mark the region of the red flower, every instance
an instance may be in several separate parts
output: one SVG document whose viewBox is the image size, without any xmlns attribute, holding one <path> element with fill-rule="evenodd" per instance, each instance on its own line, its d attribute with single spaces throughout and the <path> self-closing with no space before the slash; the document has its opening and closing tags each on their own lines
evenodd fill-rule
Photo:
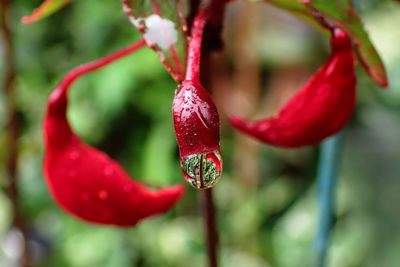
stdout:
<svg viewBox="0 0 400 267">
<path fill-rule="evenodd" d="M 319 69 L 309 81 L 279 112 L 277 116 L 270 118 L 254 122 L 247 122 L 240 118 L 233 116 L 230 121 L 235 128 L 263 142 L 274 145 L 284 147 L 297 147 L 316 144 L 325 138 L 338 132 L 348 121 L 353 111 L 355 105 L 356 87 L 356 77 L 354 69 L 354 56 L 352 50 L 351 42 L 347 34 L 343 30 L 335 29 L 332 35 L 331 42 L 332 52 L 326 63 Z"/>
<path fill-rule="evenodd" d="M 111 224 L 121 226 L 132 226 L 142 219 L 153 215 L 165 212 L 169 209 L 183 196 L 184 188 L 180 185 L 163 189 L 158 191 L 151 191 L 141 184 L 131 179 L 119 164 L 100 151 L 83 143 L 72 130 L 66 117 L 66 113 L 68 104 L 67 93 L 72 82 L 82 74 L 92 71 L 136 50 L 144 45 L 144 40 L 137 43 L 97 61 L 82 66 L 70 72 L 53 92 L 49 98 L 47 110 L 44 122 L 45 153 L 44 170 L 46 181 L 54 198 L 60 206 L 70 213 L 80 218 L 93 223 Z"/>
<path fill-rule="evenodd" d="M 139 183 L 132 180 L 118 164 L 103 153 L 83 143 L 71 129 L 66 117 L 68 88 L 72 82 L 82 74 L 92 71 L 136 50 L 144 45 L 144 40 L 95 62 L 84 65 L 70 72 L 50 96 L 44 126 L 46 151 L 44 167 L 46 180 L 55 199 L 69 213 L 91 222 L 124 226 L 134 225 L 143 218 L 167 211 L 183 196 L 184 189 L 181 185 L 157 191 L 151 191 Z M 314 75 L 310 80 L 280 111 L 277 116 L 256 122 L 247 122 L 237 117 L 231 117 L 231 124 L 239 130 L 265 143 L 283 147 L 297 147 L 315 144 L 339 131 L 347 123 L 354 109 L 356 92 L 356 77 L 354 71 L 354 57 L 350 38 L 343 30 L 335 29 L 328 25 L 332 32 L 331 42 L 332 52 L 326 63 Z M 220 144 L 220 125 L 218 111 L 209 94 L 200 83 L 200 61 L 203 30 L 211 11 L 208 7 L 201 8 L 192 24 L 189 45 L 185 79 L 176 92 L 172 107 L 175 131 L 180 153 L 181 166 L 185 179 L 193 186 L 200 189 L 210 188 L 218 181 L 222 171 L 222 164 Z M 139 23 L 143 21 L 134 17 L 132 6 L 124 0 L 124 7 L 131 20 L 142 33 L 149 46 L 156 50 L 169 71 L 178 82 L 182 82 L 183 74 L 181 61 L 185 52 L 177 53 L 173 39 L 179 39 L 172 22 L 163 17 L 158 2 L 152 2 L 155 15 L 146 27 Z M 30 23 L 69 2 L 65 0 L 59 2 L 48 0 L 30 17 L 23 20 Z M 187 35 L 186 22 L 177 3 L 169 12 L 176 12 L 182 26 L 181 33 L 185 44 Z M 326 23 L 324 18 L 318 13 L 316 19 Z M 172 61 L 166 60 L 164 52 L 171 57 Z M 227 2 L 211 1 L 216 5 Z M 160 30 L 160 36 L 152 36 Z"/>
<path fill-rule="evenodd" d="M 200 64 L 202 37 L 205 24 L 209 16 L 209 8 L 204 8 L 200 10 L 193 23 L 188 52 L 188 59 L 185 80 L 177 91 L 174 98 L 172 107 L 175 131 L 180 153 L 181 167 L 185 180 L 194 187 L 200 189 L 206 189 L 212 187 L 219 180 L 222 170 L 222 163 L 220 145 L 220 128 L 219 115 L 216 107 L 211 97 L 200 83 Z"/>
</svg>

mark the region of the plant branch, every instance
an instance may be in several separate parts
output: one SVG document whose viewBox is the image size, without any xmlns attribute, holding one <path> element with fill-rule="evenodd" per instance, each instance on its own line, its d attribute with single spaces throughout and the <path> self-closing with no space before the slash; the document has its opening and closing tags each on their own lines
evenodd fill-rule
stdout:
<svg viewBox="0 0 400 267">
<path fill-rule="evenodd" d="M 314 242 L 313 267 L 321 267 L 325 266 L 326 256 L 329 244 L 330 231 L 332 226 L 333 216 L 334 194 L 337 181 L 337 177 L 340 152 L 340 145 L 342 136 L 341 132 L 335 136 L 328 139 L 322 142 L 318 166 L 317 191 L 318 189 L 318 212 L 319 216 L 317 226 L 317 233 Z"/>
<path fill-rule="evenodd" d="M 104 57 L 94 61 L 79 66 L 68 73 L 60 83 L 58 87 L 61 92 L 57 92 L 60 93 L 65 94 L 72 82 L 74 82 L 78 78 L 83 75 L 89 72 L 93 71 L 111 63 L 121 58 L 134 52 L 145 45 L 145 41 L 142 39 L 137 42 L 122 49 L 112 53 Z"/>
<path fill-rule="evenodd" d="M 211 84 L 211 52 L 216 49 L 220 48 L 222 46 L 209 45 L 210 40 L 213 44 L 215 40 L 221 40 L 221 33 L 223 17 L 226 0 L 212 0 L 209 6 L 199 10 L 191 26 L 191 39 L 189 45 L 186 79 L 198 81 L 200 80 L 200 69 L 202 73 L 201 82 L 207 89 Z M 211 267 L 218 267 L 218 233 L 216 227 L 215 205 L 214 205 L 212 193 L 212 189 L 210 188 L 202 191 L 202 210 L 207 238 L 208 266 Z M 192 1 L 192 12 L 198 8 L 199 1 Z M 207 45 L 203 49 L 203 55 L 201 58 L 202 43 Z M 208 30 L 204 30 L 206 23 L 207 20 L 207 27 L 209 24 Z M 203 30 L 204 32 L 204 39 L 203 36 Z"/>
<path fill-rule="evenodd" d="M 186 20 L 189 27 L 191 28 L 195 17 L 198 12 L 198 10 L 200 6 L 200 0 L 190 0 L 190 6 L 189 13 Z"/>
<path fill-rule="evenodd" d="M 221 50 L 223 47 L 222 33 L 224 16 L 226 5 L 230 0 L 211 0 L 209 7 L 211 11 L 210 18 L 206 26 L 205 32 L 205 36 L 204 40 L 205 48 L 209 50 Z"/>
<path fill-rule="evenodd" d="M 189 43 L 187 64 L 186 69 L 186 74 L 185 81 L 193 81 L 199 84 L 200 80 L 200 64 L 202 44 L 204 27 L 206 23 L 209 16 L 209 9 L 206 7 L 200 10 L 196 16 L 192 25 L 191 32 L 191 38 Z"/>
<path fill-rule="evenodd" d="M 8 118 L 7 119 L 6 129 L 8 134 L 6 148 L 7 153 L 6 160 L 7 183 L 4 190 L 11 202 L 13 213 L 13 226 L 17 228 L 23 234 L 23 253 L 20 260 L 22 266 L 30 266 L 30 254 L 26 245 L 27 237 L 26 224 L 21 213 L 20 200 L 20 194 L 18 186 L 17 164 L 18 160 L 19 134 L 20 136 L 19 125 L 15 101 L 15 80 L 16 72 L 14 60 L 14 52 L 12 34 L 10 25 L 11 15 L 11 0 L 1 0 L 1 7 L 0 12 L 1 22 L 1 31 L 3 43 L 4 65 L 4 82 L 3 87 L 6 101 Z"/>
<path fill-rule="evenodd" d="M 218 263 L 217 259 L 218 245 L 218 235 L 216 229 L 215 210 L 212 193 L 212 188 L 206 189 L 202 191 L 202 208 L 204 221 L 206 228 L 207 241 L 207 245 L 208 259 L 209 267 L 217 267 Z"/>
</svg>

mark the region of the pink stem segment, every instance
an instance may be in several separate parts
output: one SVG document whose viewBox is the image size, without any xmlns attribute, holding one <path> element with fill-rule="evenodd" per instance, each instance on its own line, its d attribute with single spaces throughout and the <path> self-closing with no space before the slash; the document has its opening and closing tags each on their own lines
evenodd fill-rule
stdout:
<svg viewBox="0 0 400 267">
<path fill-rule="evenodd" d="M 134 52 L 146 44 L 143 38 L 137 42 L 113 53 L 100 59 L 88 63 L 80 66 L 74 69 L 67 74 L 61 82 L 59 86 L 58 85 L 59 90 L 62 90 L 62 93 L 66 93 L 71 83 L 73 82 L 82 75 L 100 68 L 110 63 Z"/>
<path fill-rule="evenodd" d="M 196 83 L 200 83 L 200 66 L 202 38 L 203 36 L 204 28 L 210 13 L 209 9 L 206 7 L 201 9 L 195 18 L 192 26 L 191 33 L 191 37 L 188 50 L 188 57 L 186 69 L 186 74 L 185 81 L 192 81 Z"/>
</svg>

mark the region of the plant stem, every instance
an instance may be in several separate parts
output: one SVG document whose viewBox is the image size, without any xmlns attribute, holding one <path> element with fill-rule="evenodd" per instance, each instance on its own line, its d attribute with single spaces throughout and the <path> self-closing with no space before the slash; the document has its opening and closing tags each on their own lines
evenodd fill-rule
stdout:
<svg viewBox="0 0 400 267">
<path fill-rule="evenodd" d="M 322 142 L 318 166 L 317 190 L 318 198 L 318 216 L 317 233 L 314 242 L 313 267 L 324 267 L 325 265 L 330 236 L 330 231 L 332 226 L 333 216 L 334 194 L 337 181 L 338 168 L 340 153 L 340 146 L 342 134 L 340 133 Z"/>
<path fill-rule="evenodd" d="M 134 52 L 145 45 L 145 41 L 142 39 L 137 42 L 117 51 L 97 60 L 79 66 L 68 73 L 60 83 L 58 87 L 61 92 L 60 93 L 65 94 L 72 82 L 81 76 L 85 74 L 100 68 L 113 62 L 114 61 L 119 59 Z"/>
<path fill-rule="evenodd" d="M 199 10 L 191 26 L 191 38 L 189 43 L 186 75 L 185 80 L 190 80 L 196 82 L 200 82 L 200 70 L 202 70 L 202 74 L 201 81 L 203 85 L 209 86 L 211 79 L 210 64 L 211 60 L 210 55 L 213 50 L 220 46 L 207 46 L 202 58 L 201 55 L 204 28 L 208 19 L 219 18 L 213 28 L 222 29 L 222 22 L 226 0 L 212 0 L 209 7 L 204 7 Z M 217 256 L 218 248 L 218 233 L 216 229 L 215 207 L 213 201 L 212 188 L 203 190 L 202 195 L 202 210 L 207 238 L 208 266 L 211 267 L 218 267 L 218 262 Z M 204 37 L 204 39 L 209 40 L 220 39 L 220 35 L 221 31 L 207 31 Z M 192 1 L 192 11 L 198 8 L 200 1 Z M 210 38 L 211 35 L 217 35 L 217 38 Z"/>
<path fill-rule="evenodd" d="M 190 0 L 190 6 L 189 13 L 186 20 L 189 27 L 191 27 L 193 23 L 195 17 L 198 12 L 199 6 L 200 8 L 201 1 L 199 0 Z"/>
<path fill-rule="evenodd" d="M 204 27 L 206 23 L 209 16 L 209 9 L 206 7 L 200 10 L 196 16 L 193 23 L 191 30 L 191 38 L 189 43 L 187 64 L 186 69 L 186 74 L 185 81 L 192 81 L 198 83 L 200 82 L 200 66 L 201 52 L 203 36 Z"/>
<path fill-rule="evenodd" d="M 8 177 L 7 183 L 4 190 L 11 202 L 13 213 L 13 226 L 21 232 L 23 237 L 22 248 L 23 253 L 20 260 L 21 266 L 30 266 L 30 254 L 26 245 L 27 237 L 26 224 L 21 213 L 20 200 L 20 194 L 18 186 L 17 166 L 18 160 L 19 134 L 19 124 L 15 101 L 15 79 L 16 73 L 14 59 L 14 54 L 12 34 L 10 25 L 11 15 L 11 0 L 1 0 L 1 7 L 0 11 L 1 21 L 1 30 L 3 42 L 3 50 L 5 66 L 4 75 L 4 82 L 3 86 L 5 95 L 8 116 L 6 128 L 8 134 L 6 152 L 7 150 L 6 165 L 6 169 Z"/>
<path fill-rule="evenodd" d="M 203 190 L 202 195 L 202 205 L 204 222 L 206 227 L 207 241 L 207 245 L 208 259 L 209 267 L 217 267 L 218 237 L 216 229 L 215 214 L 215 210 L 212 193 L 212 188 Z"/>
</svg>

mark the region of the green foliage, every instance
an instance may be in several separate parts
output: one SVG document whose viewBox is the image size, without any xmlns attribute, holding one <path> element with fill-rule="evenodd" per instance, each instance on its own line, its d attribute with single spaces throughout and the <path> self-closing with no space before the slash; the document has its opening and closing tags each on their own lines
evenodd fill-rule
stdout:
<svg viewBox="0 0 400 267">
<path fill-rule="evenodd" d="M 379 85 L 386 86 L 387 82 L 386 71 L 379 55 L 371 42 L 358 14 L 353 5 L 354 1 L 350 0 L 312 0 L 308 1 L 296 0 L 265 0 L 263 1 L 274 5 L 288 11 L 293 14 L 314 25 L 321 26 L 316 18 L 313 10 L 317 10 L 322 15 L 331 23 L 344 29 L 351 37 L 358 57 L 362 66 L 368 75 Z"/>
<path fill-rule="evenodd" d="M 31 23 L 46 17 L 52 14 L 60 9 L 70 2 L 72 1 L 70 0 L 45 0 L 38 8 L 33 11 L 31 15 L 23 17 L 21 22 L 27 23 Z"/>
</svg>

